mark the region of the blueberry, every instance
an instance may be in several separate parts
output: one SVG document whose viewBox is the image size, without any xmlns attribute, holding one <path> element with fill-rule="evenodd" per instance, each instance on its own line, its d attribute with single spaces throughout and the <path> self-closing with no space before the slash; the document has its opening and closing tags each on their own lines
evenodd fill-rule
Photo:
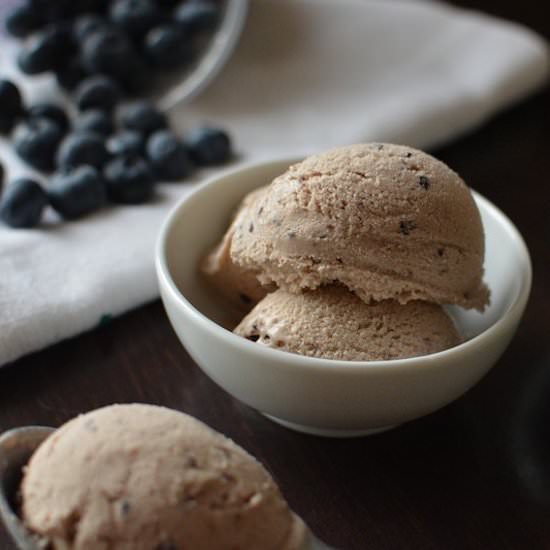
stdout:
<svg viewBox="0 0 550 550">
<path fill-rule="evenodd" d="M 99 75 L 86 78 L 80 83 L 75 93 L 75 102 L 80 110 L 95 109 L 101 109 L 107 111 L 111 111 L 119 100 L 121 95 L 118 85 L 109 77 Z"/>
<path fill-rule="evenodd" d="M 80 132 L 90 132 L 105 136 L 110 135 L 114 130 L 113 122 L 110 113 L 97 109 L 94 109 L 85 111 L 75 120 L 75 131 Z"/>
<path fill-rule="evenodd" d="M 151 78 L 150 70 L 136 51 L 128 36 L 123 32 L 113 27 L 91 33 L 85 40 L 82 49 L 82 62 L 86 71 L 92 74 L 101 73 L 112 77 L 121 85 L 124 90 L 133 93 L 144 91 L 150 83 Z"/>
<path fill-rule="evenodd" d="M 53 121 L 60 129 L 65 134 L 69 128 L 69 120 L 66 113 L 60 106 L 50 103 L 39 103 L 32 106 L 27 110 L 27 116 L 29 119 L 44 118 Z"/>
<path fill-rule="evenodd" d="M 5 21 L 5 25 L 8 32 L 15 37 L 25 37 L 37 30 L 42 26 L 43 22 L 40 12 L 31 5 L 27 3 L 15 7 L 7 14 Z"/>
<path fill-rule="evenodd" d="M 199 166 L 216 165 L 221 164 L 228 161 L 232 155 L 231 142 L 227 133 L 220 129 L 209 127 L 202 127 L 194 130 L 186 137 L 186 146 L 193 161 Z"/>
<path fill-rule="evenodd" d="M 216 3 L 207 0 L 185 3 L 175 11 L 174 18 L 182 31 L 186 34 L 190 35 L 210 31 L 216 27 L 220 18 L 220 9 Z"/>
<path fill-rule="evenodd" d="M 40 60 L 36 61 L 37 54 L 33 54 L 26 50 L 22 49 L 17 52 L 16 57 L 16 62 L 19 69 L 24 73 L 30 75 L 38 74 L 47 70 L 42 68 L 42 64 L 43 64 Z"/>
<path fill-rule="evenodd" d="M 170 180 L 178 180 L 187 176 L 191 171 L 191 162 L 186 149 L 182 142 L 170 131 L 163 130 L 153 133 L 149 138 L 147 144 L 147 155 L 156 176 L 161 179 Z"/>
<path fill-rule="evenodd" d="M 157 130 L 165 128 L 167 124 L 166 116 L 162 113 L 149 101 L 137 101 L 128 105 L 121 114 L 120 120 L 121 124 L 124 128 L 137 131 L 148 135 Z"/>
<path fill-rule="evenodd" d="M 65 66 L 58 68 L 55 72 L 57 83 L 63 88 L 71 92 L 87 75 L 87 73 L 83 67 L 79 57 L 75 57 L 67 62 Z"/>
<path fill-rule="evenodd" d="M 101 175 L 95 167 L 83 165 L 69 172 L 62 173 L 55 175 L 52 179 L 47 192 L 50 204 L 61 216 L 67 219 L 74 219 L 89 213 L 100 208 L 106 201 L 106 189 Z"/>
<path fill-rule="evenodd" d="M 64 24 L 51 24 L 42 31 L 34 36 L 27 49 L 21 51 L 18 56 L 17 61 L 20 69 L 27 74 L 37 74 L 53 70 L 60 67 L 64 66 L 73 52 L 74 45 L 72 41 L 72 37 L 69 27 Z"/>
<path fill-rule="evenodd" d="M 105 30 L 109 25 L 106 19 L 96 14 L 88 13 L 78 17 L 74 22 L 73 29 L 73 35 L 79 43 L 83 42 L 88 36 L 98 31 Z"/>
<path fill-rule="evenodd" d="M 23 114 L 24 110 L 22 98 L 18 88 L 15 84 L 8 80 L 0 79 L 0 133 L 5 134 L 10 133 L 17 119 Z"/>
<path fill-rule="evenodd" d="M 24 112 L 23 101 L 19 90 L 13 82 L 5 79 L 0 79 L 0 115 L 5 116 L 20 117 Z"/>
<path fill-rule="evenodd" d="M 110 7 L 110 19 L 117 25 L 122 28 L 131 35 L 136 36 L 142 35 L 161 21 L 162 15 L 159 9 L 155 6 L 155 2 L 148 0 L 115 0 Z"/>
<path fill-rule="evenodd" d="M 54 21 L 69 20 L 84 14 L 98 14 L 105 15 L 106 10 L 109 0 L 28 0 L 32 4 L 41 5 L 43 10 L 47 13 L 48 20 Z"/>
<path fill-rule="evenodd" d="M 48 22 L 58 22 L 62 20 L 66 20 L 74 15 L 75 0 L 28 0 L 30 5 L 39 12 L 44 20 Z"/>
<path fill-rule="evenodd" d="M 64 139 L 57 153 L 57 164 L 60 169 L 65 170 L 77 167 L 83 165 L 89 165 L 100 169 L 108 160 L 109 156 L 104 143 L 104 138 L 94 133 L 88 133 L 82 132 L 71 134 Z"/>
<path fill-rule="evenodd" d="M 29 228 L 37 225 L 40 221 L 43 210 L 47 203 L 47 197 L 46 193 L 36 181 L 26 178 L 21 178 L 13 181 L 7 188 L 0 206 L 0 219 L 9 226 L 17 228 Z"/>
<path fill-rule="evenodd" d="M 82 47 L 82 59 L 84 68 L 90 73 L 101 73 L 118 78 L 125 76 L 128 72 L 128 66 L 135 62 L 136 54 L 130 41 L 126 35 L 118 30 L 114 29 L 105 29 L 90 34 L 85 40 Z"/>
<path fill-rule="evenodd" d="M 110 0 L 72 0 L 75 6 L 75 12 L 78 14 L 105 14 Z"/>
<path fill-rule="evenodd" d="M 128 130 L 116 134 L 108 140 L 107 145 L 108 150 L 111 154 L 116 156 L 120 155 L 127 156 L 139 156 L 144 154 L 145 150 L 145 138 L 141 133 L 134 131 Z"/>
<path fill-rule="evenodd" d="M 144 51 L 147 58 L 155 67 L 170 68 L 185 64 L 192 59 L 192 46 L 181 31 L 176 25 L 163 25 L 152 29 L 147 33 L 144 43 Z"/>
<path fill-rule="evenodd" d="M 0 116 L 0 134 L 4 134 L 5 135 L 9 134 L 12 130 L 16 122 L 16 120 L 12 117 Z"/>
<path fill-rule="evenodd" d="M 121 156 L 116 158 L 107 164 L 104 170 L 104 176 L 107 188 L 107 192 L 109 197 L 113 202 L 131 204 L 135 204 L 144 202 L 149 199 L 152 194 L 154 185 L 154 176 L 149 166 L 145 160 L 138 156 Z"/>
<path fill-rule="evenodd" d="M 51 171 L 54 167 L 54 161 L 57 148 L 63 136 L 63 132 L 55 122 L 45 118 L 32 118 L 18 126 L 15 133 L 14 142 L 14 146 L 18 155 L 31 166 L 39 170 L 46 171 Z"/>
<path fill-rule="evenodd" d="M 136 56 L 131 59 L 129 59 L 125 69 L 118 75 L 119 81 L 124 90 L 130 94 L 142 94 L 148 90 L 155 81 L 151 77 L 151 69 L 141 57 Z"/>
<path fill-rule="evenodd" d="M 180 0 L 156 0 L 156 4 L 165 9 L 170 10 L 176 7 L 180 2 Z"/>
</svg>

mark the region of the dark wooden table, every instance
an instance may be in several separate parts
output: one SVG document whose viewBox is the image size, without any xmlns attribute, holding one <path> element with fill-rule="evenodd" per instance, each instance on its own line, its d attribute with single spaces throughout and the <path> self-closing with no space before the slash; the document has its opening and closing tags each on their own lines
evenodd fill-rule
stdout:
<svg viewBox="0 0 550 550">
<path fill-rule="evenodd" d="M 527 242 L 534 262 L 534 286 L 526 314 L 513 343 L 497 365 L 483 381 L 455 403 L 434 414 L 375 437 L 347 440 L 332 440 L 297 434 L 275 425 L 228 396 L 201 373 L 179 343 L 159 302 L 143 307 L 103 327 L 23 359 L 0 371 L 0 431 L 24 424 L 58 425 L 81 412 L 115 402 L 143 402 L 160 404 L 190 413 L 234 439 L 265 463 L 278 482 L 291 505 L 322 538 L 339 548 L 383 550 L 550 549 L 550 177 L 550 90 L 546 90 L 502 114 L 468 136 L 433 152 L 463 175 L 468 183 L 502 208 L 514 220 Z M 460 2 L 527 24 L 549 38 L 550 25 L 544 0 Z M 14 548 L 0 525 L 0 550 Z"/>
</svg>

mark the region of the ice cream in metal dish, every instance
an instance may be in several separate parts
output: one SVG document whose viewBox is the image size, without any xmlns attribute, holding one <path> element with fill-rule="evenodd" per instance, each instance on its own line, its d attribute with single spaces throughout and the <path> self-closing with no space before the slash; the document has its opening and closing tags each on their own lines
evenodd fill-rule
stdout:
<svg viewBox="0 0 550 550">
<path fill-rule="evenodd" d="M 204 550 L 305 550 L 310 548 L 308 531 L 304 524 L 289 508 L 275 483 L 262 465 L 235 443 L 190 416 L 162 407 L 135 404 L 110 406 L 77 417 L 50 435 L 31 457 L 22 484 L 22 516 L 28 529 L 54 550 L 118 549 L 153 550 L 199 549 Z"/>
</svg>

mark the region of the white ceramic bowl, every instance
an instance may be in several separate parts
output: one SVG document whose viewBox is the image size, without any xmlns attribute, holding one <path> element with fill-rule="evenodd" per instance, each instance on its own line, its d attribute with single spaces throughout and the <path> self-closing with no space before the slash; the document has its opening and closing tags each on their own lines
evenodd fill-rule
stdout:
<svg viewBox="0 0 550 550">
<path fill-rule="evenodd" d="M 481 379 L 496 362 L 511 340 L 525 308 L 531 285 L 531 266 L 528 251 L 518 231 L 507 217 L 486 199 L 475 193 L 475 199 L 480 210 L 486 237 L 486 280 L 492 292 L 491 305 L 483 314 L 450 307 L 450 311 L 467 341 L 453 348 L 431 355 L 392 361 L 351 362 L 311 358 L 264 347 L 235 335 L 218 324 L 223 317 L 224 308 L 201 278 L 198 268 L 201 258 L 219 240 L 226 228 L 232 211 L 247 192 L 268 183 L 293 161 L 287 159 L 249 166 L 217 176 L 200 186 L 172 211 L 162 229 L 157 243 L 156 266 L 162 299 L 171 322 L 182 343 L 199 366 L 208 376 L 233 396 L 287 427 L 318 435 L 351 436 L 374 433 L 433 412 L 459 397 Z"/>
</svg>

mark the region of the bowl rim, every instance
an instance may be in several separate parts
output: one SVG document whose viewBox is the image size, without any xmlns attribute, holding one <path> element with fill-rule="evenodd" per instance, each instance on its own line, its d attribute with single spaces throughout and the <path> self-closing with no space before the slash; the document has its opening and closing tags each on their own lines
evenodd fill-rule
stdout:
<svg viewBox="0 0 550 550">
<path fill-rule="evenodd" d="M 178 305 L 185 310 L 192 319 L 206 330 L 214 333 L 229 345 L 239 347 L 244 346 L 243 350 L 250 354 L 269 357 L 280 366 L 295 368 L 299 366 L 309 370 L 315 370 L 321 372 L 337 369 L 339 375 L 352 374 L 365 370 L 412 369 L 427 368 L 443 360 L 458 356 L 480 346 L 484 340 L 495 336 L 503 327 L 520 317 L 529 297 L 532 281 L 532 264 L 529 252 L 525 242 L 519 231 L 510 219 L 496 206 L 481 194 L 470 188 L 477 205 L 482 207 L 508 234 L 509 239 L 517 248 L 523 260 L 518 271 L 520 286 L 514 300 L 494 323 L 477 335 L 450 348 L 431 354 L 399 359 L 369 361 L 329 359 L 305 356 L 255 344 L 216 323 L 200 311 L 188 300 L 175 283 L 168 266 L 166 247 L 172 229 L 178 219 L 180 211 L 199 196 L 211 188 L 222 184 L 224 180 L 246 172 L 253 171 L 273 165 L 292 164 L 301 161 L 304 157 L 291 157 L 285 156 L 266 160 L 244 163 L 211 176 L 176 203 L 170 211 L 162 224 L 158 234 L 155 249 L 155 267 L 159 284 L 167 290 Z"/>
<path fill-rule="evenodd" d="M 224 15 L 219 27 L 214 34 L 208 46 L 195 66 L 179 85 L 160 96 L 159 105 L 162 110 L 169 110 L 185 102 L 189 102 L 207 87 L 219 73 L 231 56 L 239 40 L 246 22 L 249 0 L 227 0 Z"/>
</svg>

